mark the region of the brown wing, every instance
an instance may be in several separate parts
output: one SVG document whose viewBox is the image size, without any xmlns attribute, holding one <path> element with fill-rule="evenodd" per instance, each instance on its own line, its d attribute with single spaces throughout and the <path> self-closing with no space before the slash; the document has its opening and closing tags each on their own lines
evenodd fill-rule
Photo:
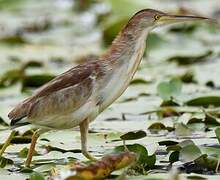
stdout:
<svg viewBox="0 0 220 180">
<path fill-rule="evenodd" d="M 11 123 L 13 125 L 21 119 L 26 116 L 36 116 L 40 114 L 44 115 L 56 112 L 57 111 L 61 111 L 68 110 L 67 106 L 73 109 L 78 107 L 88 99 L 91 94 L 92 88 L 92 84 L 93 80 L 92 77 L 97 76 L 101 73 L 100 61 L 94 61 L 85 64 L 79 65 L 60 75 L 51 81 L 47 83 L 40 88 L 30 97 L 25 100 L 19 104 L 9 113 L 8 117 L 12 120 Z"/>
<path fill-rule="evenodd" d="M 86 103 L 89 98 L 93 92 L 95 79 L 94 80 L 93 75 L 90 75 L 90 76 L 78 83 L 74 85 L 57 91 L 49 94 L 49 95 L 38 98 L 30 107 L 27 117 L 33 119 L 37 118 L 38 119 L 42 119 L 45 117 L 51 116 L 56 117 L 54 116 L 66 114 L 69 112 L 72 112 L 76 110 L 85 103 Z"/>
</svg>

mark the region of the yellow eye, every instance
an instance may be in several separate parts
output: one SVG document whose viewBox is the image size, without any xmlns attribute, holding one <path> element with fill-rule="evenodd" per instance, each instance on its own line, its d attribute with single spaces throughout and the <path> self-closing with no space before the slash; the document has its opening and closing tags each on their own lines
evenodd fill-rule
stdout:
<svg viewBox="0 0 220 180">
<path fill-rule="evenodd" d="M 159 20 L 161 16 L 159 15 L 155 15 L 154 18 L 155 20 Z"/>
</svg>

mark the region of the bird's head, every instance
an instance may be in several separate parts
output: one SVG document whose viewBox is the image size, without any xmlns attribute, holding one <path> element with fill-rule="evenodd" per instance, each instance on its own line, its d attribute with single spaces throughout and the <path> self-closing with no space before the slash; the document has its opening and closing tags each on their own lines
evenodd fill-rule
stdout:
<svg viewBox="0 0 220 180">
<path fill-rule="evenodd" d="M 151 9 L 143 9 L 135 14 L 130 20 L 128 24 L 135 26 L 137 26 L 137 25 L 141 28 L 148 28 L 153 29 L 156 27 L 170 24 L 183 22 L 192 21 L 196 21 L 203 20 L 214 21 L 210 19 L 205 17 L 193 16 L 174 15 L 169 14 L 159 11 Z"/>
</svg>

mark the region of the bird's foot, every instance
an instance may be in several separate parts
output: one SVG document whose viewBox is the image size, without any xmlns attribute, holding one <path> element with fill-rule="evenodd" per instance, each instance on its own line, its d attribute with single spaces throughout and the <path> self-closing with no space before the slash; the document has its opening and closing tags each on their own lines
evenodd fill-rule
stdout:
<svg viewBox="0 0 220 180">
<path fill-rule="evenodd" d="M 93 156 L 87 151 L 82 151 L 82 154 L 88 159 L 92 161 L 98 161 L 98 159 L 97 159 Z"/>
</svg>

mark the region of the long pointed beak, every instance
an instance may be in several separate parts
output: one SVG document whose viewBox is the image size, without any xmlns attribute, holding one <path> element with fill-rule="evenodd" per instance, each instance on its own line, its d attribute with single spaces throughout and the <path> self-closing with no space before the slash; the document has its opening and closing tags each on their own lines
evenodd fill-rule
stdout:
<svg viewBox="0 0 220 180">
<path fill-rule="evenodd" d="M 190 16 L 174 15 L 163 15 L 159 20 L 159 25 L 177 23 L 182 22 L 197 21 L 207 21 L 211 23 L 217 23 L 217 21 L 213 19 L 205 17 L 195 16 Z"/>
</svg>

